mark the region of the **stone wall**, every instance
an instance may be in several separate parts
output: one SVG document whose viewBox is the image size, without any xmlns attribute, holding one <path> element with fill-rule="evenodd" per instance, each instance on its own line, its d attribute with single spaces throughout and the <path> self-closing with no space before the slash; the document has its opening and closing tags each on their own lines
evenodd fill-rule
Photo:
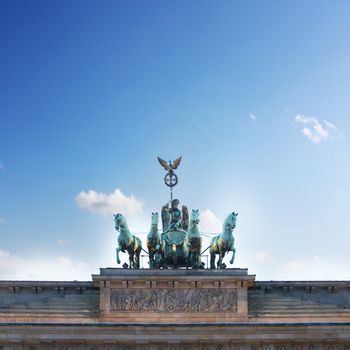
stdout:
<svg viewBox="0 0 350 350">
<path fill-rule="evenodd" d="M 195 324 L 190 326 L 172 325 L 159 326 L 145 325 L 114 325 L 110 324 L 76 325 L 67 326 L 63 324 L 54 326 L 49 324 L 27 325 L 8 325 L 0 325 L 0 343 L 2 349 L 33 350 L 49 349 L 56 350 L 110 349 L 139 350 L 197 350 L 332 350 L 350 350 L 350 341 L 349 334 L 350 324 L 295 324 L 291 325 L 271 324 L 267 327 L 263 324 L 257 325 L 228 324 L 212 325 Z"/>
<path fill-rule="evenodd" d="M 32 281 L 0 281 L 0 322 L 31 322 L 35 321 L 58 322 L 74 322 L 78 321 L 82 322 L 95 321 L 99 318 L 99 302 L 100 296 L 99 289 L 93 286 L 92 282 L 54 282 Z"/>
<path fill-rule="evenodd" d="M 350 282 L 346 281 L 309 281 L 305 282 L 295 281 L 271 281 L 261 282 L 257 281 L 248 291 L 248 299 L 249 319 L 253 322 L 275 322 L 277 321 L 290 322 L 302 321 L 327 322 L 331 320 L 338 321 L 350 321 Z"/>
<path fill-rule="evenodd" d="M 129 350 L 324 350 L 350 350 L 350 281 L 255 281 L 255 275 L 248 275 L 247 269 L 205 270 L 145 270 L 101 269 L 100 275 L 93 275 L 93 282 L 0 281 L 0 350 L 110 350 L 114 349 Z"/>
<path fill-rule="evenodd" d="M 155 344 L 139 344 L 135 345 L 121 344 L 52 344 L 29 344 L 23 343 L 11 344 L 11 343 L 0 345 L 0 350 L 350 350 L 350 343 L 333 343 L 315 342 L 313 343 L 294 344 L 292 343 L 281 343 L 276 345 L 272 344 L 244 344 L 246 345 L 231 343 L 205 344 L 206 343 L 186 344 L 169 343 Z"/>
</svg>

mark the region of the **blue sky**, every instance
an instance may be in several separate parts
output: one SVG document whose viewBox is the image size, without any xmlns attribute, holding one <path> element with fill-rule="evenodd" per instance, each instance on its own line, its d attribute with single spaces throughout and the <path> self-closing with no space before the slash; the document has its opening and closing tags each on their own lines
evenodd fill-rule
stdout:
<svg viewBox="0 0 350 350">
<path fill-rule="evenodd" d="M 77 1 L 5 1 L 0 4 L 0 279 L 87 279 L 101 267 L 115 266 L 116 233 L 114 229 L 112 212 L 123 211 L 133 232 L 147 232 L 152 211 L 158 210 L 168 199 L 168 191 L 163 184 L 164 172 L 157 163 L 156 155 L 169 160 L 182 154 L 183 160 L 178 172 L 180 181 L 174 192 L 182 203 L 202 212 L 202 230 L 208 232 L 220 230 L 220 224 L 231 210 L 240 212 L 235 233 L 237 250 L 234 267 L 246 267 L 260 279 L 350 279 L 348 249 L 350 242 L 348 218 L 350 191 L 349 139 L 350 123 L 350 1 Z"/>
</svg>

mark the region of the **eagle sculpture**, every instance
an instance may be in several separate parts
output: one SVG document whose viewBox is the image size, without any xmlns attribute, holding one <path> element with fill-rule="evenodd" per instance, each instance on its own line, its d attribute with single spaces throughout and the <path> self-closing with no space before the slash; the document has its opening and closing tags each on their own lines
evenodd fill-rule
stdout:
<svg viewBox="0 0 350 350">
<path fill-rule="evenodd" d="M 164 169 L 170 173 L 173 173 L 173 170 L 176 170 L 180 164 L 182 157 L 181 155 L 179 158 L 178 158 L 173 162 L 170 161 L 168 162 L 164 160 L 159 157 L 158 158 L 159 163 L 165 168 Z"/>
</svg>

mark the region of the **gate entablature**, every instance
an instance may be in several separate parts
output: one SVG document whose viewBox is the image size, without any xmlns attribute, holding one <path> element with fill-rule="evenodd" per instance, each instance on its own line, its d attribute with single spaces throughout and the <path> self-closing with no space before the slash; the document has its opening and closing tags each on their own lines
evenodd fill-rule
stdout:
<svg viewBox="0 0 350 350">
<path fill-rule="evenodd" d="M 145 269 L 137 270 L 107 268 L 100 270 L 100 274 L 92 276 L 94 285 L 100 288 L 100 319 L 107 322 L 160 323 L 178 322 L 182 323 L 205 322 L 243 322 L 248 320 L 248 288 L 254 285 L 255 275 L 248 275 L 247 269 L 234 269 L 216 270 L 214 274 L 213 270 L 149 270 Z"/>
</svg>

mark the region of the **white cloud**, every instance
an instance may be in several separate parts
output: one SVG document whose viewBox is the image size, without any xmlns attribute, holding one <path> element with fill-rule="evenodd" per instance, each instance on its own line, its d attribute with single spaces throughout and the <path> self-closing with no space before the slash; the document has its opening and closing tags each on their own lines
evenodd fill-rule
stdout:
<svg viewBox="0 0 350 350">
<path fill-rule="evenodd" d="M 91 280 L 91 275 L 94 271 L 87 263 L 80 261 L 75 261 L 65 256 L 55 257 L 51 259 L 33 258 L 26 258 L 10 253 L 12 252 L 0 250 L 0 274 L 2 279 L 19 280 Z"/>
<path fill-rule="evenodd" d="M 323 261 L 320 257 L 316 256 L 312 256 L 304 259 L 297 259 L 293 260 L 280 264 L 280 272 L 281 276 L 287 276 L 288 279 L 302 280 L 313 279 L 334 279 L 336 275 L 331 276 L 329 267 L 330 265 Z"/>
<path fill-rule="evenodd" d="M 6 220 L 0 217 L 0 224 L 6 224 L 7 223 Z"/>
<path fill-rule="evenodd" d="M 100 214 L 105 215 L 120 212 L 127 215 L 137 215 L 142 213 L 144 202 L 133 195 L 128 196 L 123 194 L 120 189 L 116 189 L 111 194 L 98 193 L 94 190 L 90 190 L 86 192 L 82 191 L 75 198 L 75 200 L 80 207 Z"/>
<path fill-rule="evenodd" d="M 317 256 L 314 256 L 309 259 L 303 260 L 295 260 L 285 263 L 285 267 L 287 270 L 294 271 L 299 271 L 306 268 L 308 264 L 309 265 L 311 264 L 319 266 L 323 265 L 321 259 Z"/>
<path fill-rule="evenodd" d="M 253 113 L 250 113 L 249 116 L 250 119 L 254 121 L 256 121 L 257 118 L 256 117 Z"/>
<path fill-rule="evenodd" d="M 318 135 L 312 132 L 312 130 L 306 127 L 302 129 L 302 133 L 309 139 L 314 143 L 318 143 L 322 140 L 321 136 Z M 328 137 L 328 135 L 327 135 L 323 138 L 327 139 Z"/>
<path fill-rule="evenodd" d="M 326 140 L 332 136 L 332 131 L 337 130 L 335 125 L 325 120 L 322 122 L 318 121 L 316 117 L 307 117 L 298 114 L 294 119 L 295 123 L 306 125 L 301 129 L 302 134 L 306 137 L 312 142 L 316 144 Z"/>
<path fill-rule="evenodd" d="M 274 262 L 275 260 L 271 255 L 269 252 L 260 250 L 256 252 L 255 256 L 255 260 L 259 263 L 267 263 Z"/>
<path fill-rule="evenodd" d="M 10 253 L 7 251 L 0 250 L 0 259 L 2 259 L 2 258 L 10 256 Z"/>
<path fill-rule="evenodd" d="M 222 227 L 223 225 L 222 221 L 218 218 L 216 216 L 211 210 L 207 209 L 200 213 L 200 222 L 199 226 L 201 231 L 211 233 L 218 233 L 222 231 Z"/>
</svg>

